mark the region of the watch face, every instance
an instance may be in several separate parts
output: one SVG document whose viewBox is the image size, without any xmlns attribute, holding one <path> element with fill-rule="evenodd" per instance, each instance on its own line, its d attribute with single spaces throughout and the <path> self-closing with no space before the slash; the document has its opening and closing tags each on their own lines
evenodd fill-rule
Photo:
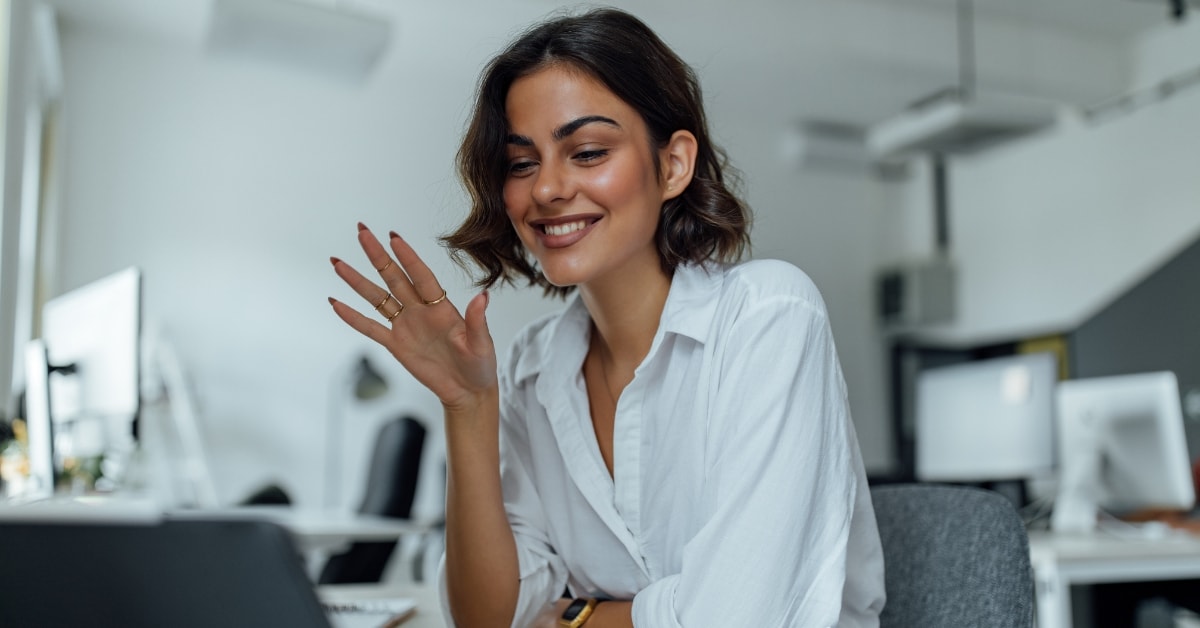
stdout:
<svg viewBox="0 0 1200 628">
<path fill-rule="evenodd" d="M 575 599 L 566 609 L 561 617 L 567 621 L 575 619 L 579 614 L 587 605 L 587 601 L 583 599 Z"/>
</svg>

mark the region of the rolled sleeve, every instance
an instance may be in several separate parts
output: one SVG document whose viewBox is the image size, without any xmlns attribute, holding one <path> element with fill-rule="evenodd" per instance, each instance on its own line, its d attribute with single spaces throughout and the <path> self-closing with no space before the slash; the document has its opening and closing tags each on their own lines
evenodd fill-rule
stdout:
<svg viewBox="0 0 1200 628">
<path fill-rule="evenodd" d="M 681 628 L 675 606 L 676 589 L 680 580 L 680 575 L 673 575 L 659 580 L 646 587 L 634 597 L 631 612 L 635 626 L 651 626 L 667 628 Z"/>
</svg>

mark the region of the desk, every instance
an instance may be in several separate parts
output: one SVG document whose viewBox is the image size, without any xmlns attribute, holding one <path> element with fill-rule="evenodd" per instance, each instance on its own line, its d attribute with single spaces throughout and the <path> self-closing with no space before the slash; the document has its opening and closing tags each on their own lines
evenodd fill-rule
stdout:
<svg viewBox="0 0 1200 628">
<path fill-rule="evenodd" d="M 340 585 L 323 585 L 318 588 L 318 595 L 323 602 L 349 602 L 390 597 L 399 597 L 415 599 L 417 611 L 415 615 L 401 624 L 401 628 L 445 628 L 438 597 L 436 590 L 432 585 L 372 584 L 344 584 Z"/>
<path fill-rule="evenodd" d="M 1031 532 L 1029 536 L 1031 560 L 1033 566 L 1039 628 L 1072 628 L 1070 587 L 1074 585 L 1200 578 L 1200 537 L 1180 532 L 1171 532 L 1160 538 L 1142 538 L 1130 536 L 1118 536 L 1101 532 L 1093 534 L 1061 534 L 1049 532 Z"/>
<path fill-rule="evenodd" d="M 437 530 L 437 523 L 406 520 L 341 511 L 312 510 L 301 507 L 259 506 L 173 511 L 168 514 L 174 518 L 255 518 L 264 519 L 280 525 L 292 533 L 301 551 L 331 553 L 342 549 L 350 543 L 358 541 L 394 541 L 409 535 L 427 535 Z"/>
<path fill-rule="evenodd" d="M 48 499 L 21 503 L 0 501 L 0 519 L 31 521 L 103 521 L 152 524 L 164 518 L 181 519 L 263 519 L 280 525 L 291 532 L 300 550 L 329 552 L 355 541 L 393 541 L 408 535 L 425 535 L 437 530 L 438 522 L 411 521 L 342 511 L 311 510 L 300 507 L 272 506 L 252 506 L 206 509 L 165 510 L 153 500 L 118 496 L 58 496 Z"/>
<path fill-rule="evenodd" d="M 291 533 L 297 548 L 304 556 L 310 577 L 317 579 L 329 556 L 345 550 L 354 542 L 397 541 L 407 536 L 417 536 L 423 542 L 440 529 L 440 521 L 414 521 L 341 511 L 314 510 L 301 507 L 259 506 L 245 506 L 229 508 L 174 511 L 167 514 L 173 518 L 252 518 L 266 520 L 281 526 Z"/>
<path fill-rule="evenodd" d="M 310 573 L 314 577 L 327 557 L 358 541 L 397 541 L 409 535 L 427 537 L 440 529 L 440 521 L 412 521 L 341 511 L 331 511 L 282 506 L 250 506 L 202 509 L 163 510 L 154 500 L 117 496 L 57 496 L 53 498 L 22 503 L 0 501 L 0 520 L 37 522 L 42 521 L 63 521 L 155 524 L 164 519 L 260 519 L 277 524 L 290 532 L 298 550 L 305 554 Z"/>
</svg>

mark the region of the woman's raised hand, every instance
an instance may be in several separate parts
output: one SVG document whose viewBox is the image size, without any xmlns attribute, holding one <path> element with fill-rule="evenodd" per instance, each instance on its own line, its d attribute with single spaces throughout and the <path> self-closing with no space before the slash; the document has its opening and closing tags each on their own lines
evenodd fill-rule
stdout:
<svg viewBox="0 0 1200 628">
<path fill-rule="evenodd" d="M 378 313 L 378 319 L 370 317 L 333 298 L 329 300 L 337 315 L 351 327 L 383 346 L 419 381 L 433 392 L 447 407 L 466 406 L 493 392 L 496 386 L 496 359 L 494 346 L 484 317 L 489 295 L 485 292 L 477 295 L 467 305 L 463 316 L 446 297 L 446 293 L 432 272 L 409 245 L 395 232 L 390 233 L 389 244 L 392 255 L 363 224 L 359 223 L 358 241 L 386 287 L 381 287 L 338 258 L 331 258 L 335 272 Z"/>
</svg>

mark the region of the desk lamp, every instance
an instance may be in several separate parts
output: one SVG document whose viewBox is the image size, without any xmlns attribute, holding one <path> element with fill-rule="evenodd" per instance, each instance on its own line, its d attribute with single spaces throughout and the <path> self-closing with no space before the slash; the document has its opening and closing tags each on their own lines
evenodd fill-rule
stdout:
<svg viewBox="0 0 1200 628">
<path fill-rule="evenodd" d="M 347 380 L 335 381 L 335 386 L 330 396 L 330 408 L 326 439 L 327 451 L 326 455 L 327 467 L 325 477 L 324 499 L 326 508 L 336 508 L 336 496 L 340 483 L 342 464 L 342 430 L 344 419 L 345 408 L 341 394 L 348 388 L 354 401 L 360 402 L 373 400 L 384 396 L 388 390 L 388 384 L 382 375 L 375 369 L 366 356 L 361 356 L 354 366 Z M 344 384 L 349 384 L 344 388 L 338 384 Z"/>
</svg>

